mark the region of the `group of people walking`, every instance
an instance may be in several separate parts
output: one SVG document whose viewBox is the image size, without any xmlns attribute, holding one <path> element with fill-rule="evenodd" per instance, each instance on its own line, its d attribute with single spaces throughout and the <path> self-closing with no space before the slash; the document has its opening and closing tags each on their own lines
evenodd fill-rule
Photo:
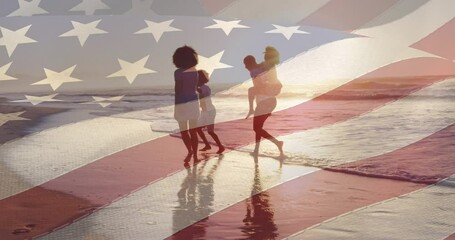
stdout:
<svg viewBox="0 0 455 240">
<path fill-rule="evenodd" d="M 204 151 L 212 149 L 203 131 L 204 127 L 218 146 L 217 154 L 222 154 L 225 149 L 214 129 L 214 125 L 216 113 L 216 109 L 211 100 L 211 88 L 207 85 L 209 78 L 207 71 L 195 69 L 198 62 L 198 55 L 194 49 L 188 46 L 183 46 L 175 50 L 173 57 L 173 62 L 177 69 L 174 73 L 175 87 L 175 100 L 174 117 L 178 122 L 183 142 L 188 152 L 184 162 L 188 162 L 193 156 L 194 162 L 198 161 L 198 134 L 206 145 L 199 151 Z M 255 138 L 256 144 L 253 152 L 256 157 L 258 155 L 261 138 L 266 138 L 275 144 L 280 152 L 280 156 L 283 156 L 283 142 L 279 141 L 267 132 L 263 127 L 265 122 L 275 108 L 277 103 L 276 96 L 280 93 L 282 86 L 277 76 L 276 67 L 280 60 L 279 52 L 273 47 L 265 47 L 264 57 L 264 61 L 258 64 L 252 55 L 245 56 L 244 60 L 245 68 L 249 71 L 253 81 L 253 86 L 248 91 L 249 111 L 246 118 L 254 114 L 253 123 L 253 129 L 255 132 Z M 256 107 L 253 106 L 256 101 Z"/>
</svg>

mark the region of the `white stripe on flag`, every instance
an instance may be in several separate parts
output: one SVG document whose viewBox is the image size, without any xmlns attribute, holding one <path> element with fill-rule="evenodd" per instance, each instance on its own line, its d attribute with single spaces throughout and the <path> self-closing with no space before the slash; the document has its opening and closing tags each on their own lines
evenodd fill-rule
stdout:
<svg viewBox="0 0 455 240">
<path fill-rule="evenodd" d="M 410 48 L 404 48 L 391 43 L 387 43 L 378 40 L 366 38 L 352 38 L 338 41 L 315 48 L 301 54 L 294 58 L 288 60 L 279 66 L 277 70 L 280 80 L 283 81 L 283 92 L 294 92 L 297 84 L 304 96 L 310 95 L 314 97 L 327 92 L 365 74 L 395 62 L 402 60 L 420 57 L 429 57 L 433 55 L 422 51 Z M 248 82 L 223 93 L 229 95 L 234 95 L 239 92 L 245 92 L 247 86 L 252 83 Z M 241 90 L 243 86 L 244 90 Z"/>
<path fill-rule="evenodd" d="M 455 9 L 455 1 L 447 0 L 431 0 L 413 12 L 398 19 L 396 21 L 384 24 L 377 24 L 384 21 L 384 19 L 389 19 L 391 15 L 404 11 L 408 8 L 407 4 L 413 4 L 412 1 L 402 1 L 393 6 L 393 7 L 361 29 L 354 31 L 354 33 L 371 37 L 378 39 L 384 39 L 399 45 L 403 45 L 408 46 L 422 39 L 455 17 L 455 11 L 447 11 L 447 9 Z M 375 26 L 370 28 L 367 26 Z"/>
<path fill-rule="evenodd" d="M 315 95 L 319 95 L 344 84 L 367 73 L 394 62 L 415 57 L 428 57 L 433 55 L 422 51 L 395 45 L 390 43 L 385 43 L 379 40 L 362 38 L 343 39 L 342 40 L 313 49 L 294 58 L 279 66 L 277 70 L 280 79 L 284 81 L 284 88 L 287 85 L 298 84 L 305 88 L 312 90 L 316 90 Z M 383 76 L 386 77 L 400 77 L 399 76 Z"/>
<path fill-rule="evenodd" d="M 25 181 L 33 186 L 22 185 L 18 188 L 10 188 L 2 189 L 0 199 L 4 198 L 45 182 L 79 167 L 116 152 L 150 140 L 157 137 L 159 134 L 152 133 L 149 122 L 137 120 L 109 117 L 102 117 L 66 125 L 36 133 L 0 146 L 0 154 L 8 167 L 9 167 Z M 6 175 L 0 175 L 1 182 L 9 182 Z"/>
<path fill-rule="evenodd" d="M 237 0 L 217 14 L 216 17 L 225 18 L 233 18 L 244 19 L 277 23 L 283 23 L 294 24 L 310 15 L 329 2 L 331 0 L 308 0 L 304 1 L 298 0 L 292 0 L 270 1 L 265 2 L 260 0 Z"/>
</svg>

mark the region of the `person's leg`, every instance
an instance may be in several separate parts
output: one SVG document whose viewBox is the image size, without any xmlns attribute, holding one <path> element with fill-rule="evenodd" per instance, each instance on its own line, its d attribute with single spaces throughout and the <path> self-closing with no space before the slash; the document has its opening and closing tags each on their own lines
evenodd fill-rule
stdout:
<svg viewBox="0 0 455 240">
<path fill-rule="evenodd" d="M 275 144 L 280 152 L 280 155 L 283 155 L 283 142 L 278 140 L 262 128 L 265 122 L 271 114 L 271 113 L 274 109 L 276 106 L 276 98 L 272 98 L 260 103 L 256 110 L 257 114 L 262 112 L 267 114 L 265 114 L 254 118 L 259 118 L 258 119 L 255 125 L 255 132 L 261 136 L 259 137 L 263 137 L 269 140 Z"/>
<path fill-rule="evenodd" d="M 248 90 L 248 95 L 249 107 L 249 111 L 245 119 L 246 119 L 251 116 L 254 112 L 254 100 L 256 95 L 256 91 L 255 87 L 250 87 Z"/>
<path fill-rule="evenodd" d="M 199 127 L 197 130 L 197 132 L 199 136 L 203 141 L 205 145 L 204 147 L 199 150 L 204 151 L 211 149 L 211 147 L 203 131 L 203 127 Z"/>
<path fill-rule="evenodd" d="M 217 109 L 210 110 L 212 111 L 207 112 L 207 127 L 206 125 L 207 130 L 210 135 L 214 140 L 216 143 L 218 147 L 217 155 L 218 154 L 220 154 L 224 152 L 225 148 L 222 144 L 214 130 L 215 126 L 216 110 Z"/>
<path fill-rule="evenodd" d="M 194 161 L 197 161 L 197 149 L 198 145 L 197 128 L 198 130 L 197 123 L 197 119 L 193 120 L 189 120 L 189 126 L 190 140 L 191 146 L 193 150 L 193 155 Z"/>
<path fill-rule="evenodd" d="M 261 121 L 259 125 L 258 123 L 258 129 L 256 130 L 261 136 L 262 137 L 267 139 L 276 144 L 278 141 L 271 135 L 265 130 L 263 129 L 263 125 L 270 115 L 271 114 L 268 114 L 261 116 Z"/>
<path fill-rule="evenodd" d="M 267 118 L 267 116 L 263 115 L 261 116 L 255 116 L 253 119 L 253 129 L 255 132 L 255 143 L 254 154 L 257 155 L 259 151 L 260 141 L 262 136 L 262 132 L 264 123 Z"/>
<path fill-rule="evenodd" d="M 284 142 L 282 141 L 277 140 L 276 138 L 269 134 L 266 130 L 262 129 L 260 132 L 261 137 L 263 137 L 269 140 L 275 144 L 280 152 L 280 155 L 283 155 L 283 146 Z"/>
<path fill-rule="evenodd" d="M 223 152 L 224 152 L 225 148 L 222 144 L 217 135 L 214 131 L 214 129 L 213 125 L 211 125 L 207 126 L 208 128 L 208 132 L 211 137 L 213 138 L 217 145 L 219 149 L 218 149 L 217 153 L 220 154 Z M 209 128 L 209 126 L 210 126 L 213 126 L 211 127 Z"/>
<path fill-rule="evenodd" d="M 190 136 L 188 130 L 188 125 L 187 121 L 178 121 L 180 132 L 181 130 L 182 141 L 183 139 L 184 144 L 188 151 L 188 155 L 190 155 L 193 153 L 191 143 Z"/>
<path fill-rule="evenodd" d="M 206 124 L 207 126 L 206 121 L 206 112 L 202 111 L 200 114 L 198 121 L 198 131 L 197 131 L 199 135 L 203 141 L 205 145 L 204 147 L 199 150 L 204 151 L 211 149 L 210 144 L 207 139 L 203 131 L 203 127 L 204 128 Z"/>
</svg>

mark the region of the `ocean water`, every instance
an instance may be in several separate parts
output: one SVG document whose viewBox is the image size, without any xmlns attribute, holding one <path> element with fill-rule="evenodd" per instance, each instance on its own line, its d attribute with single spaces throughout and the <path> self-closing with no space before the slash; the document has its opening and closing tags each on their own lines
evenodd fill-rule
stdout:
<svg viewBox="0 0 455 240">
<path fill-rule="evenodd" d="M 287 156 L 282 163 L 297 165 L 310 166 L 358 174 L 404 179 L 414 181 L 432 181 L 442 177 L 434 171 L 425 171 L 425 169 L 407 170 L 408 166 L 416 164 L 432 157 L 426 153 L 421 153 L 417 150 L 407 151 L 402 149 L 411 148 L 416 143 L 452 125 L 455 121 L 455 79 L 449 79 L 435 84 L 367 111 L 347 120 L 303 131 L 299 130 L 279 137 L 285 143 L 284 148 Z M 49 102 L 38 105 L 38 107 L 61 108 L 65 111 L 40 118 L 39 123 L 29 125 L 25 131 L 30 134 L 52 128 L 84 120 L 107 116 L 118 118 L 132 119 L 149 122 L 151 130 L 159 135 L 177 134 L 179 132 L 177 124 L 173 117 L 173 93 L 170 89 L 158 91 L 123 91 L 82 94 L 75 93 L 58 95 L 61 102 Z M 328 106 L 336 106 L 333 112 L 314 109 L 310 114 L 295 112 L 280 124 L 274 124 L 272 131 L 279 132 L 281 127 L 288 130 L 290 126 L 304 124 L 303 119 L 312 118 L 317 121 L 334 118 L 341 112 L 349 113 L 356 110 L 356 106 L 361 102 L 376 101 L 401 96 L 399 91 L 390 91 L 390 86 L 385 84 L 383 90 L 379 90 L 373 94 L 362 89 L 355 89 L 339 91 L 333 96 L 324 100 Z M 216 123 L 245 118 L 248 109 L 246 90 L 250 85 L 248 83 L 215 93 L 212 100 L 217 109 Z M 309 101 L 317 96 L 316 91 L 310 91 L 302 86 L 286 86 L 279 98 L 275 113 Z M 455 154 L 444 148 L 447 142 L 454 141 L 455 137 L 449 135 L 449 139 L 433 139 L 437 144 L 424 146 L 428 148 L 434 147 L 430 152 L 438 151 L 442 154 Z M 124 96 L 121 100 L 103 108 L 98 104 L 93 102 L 93 96 L 112 97 L 110 96 Z M 21 99 L 24 95 L 6 94 L 2 106 L 30 106 L 30 104 L 14 102 Z M 266 156 L 276 154 L 275 146 L 265 140 L 260 151 Z M 446 167 L 455 163 L 449 162 L 452 155 L 447 155 L 434 162 L 438 167 Z M 388 154 L 395 158 L 407 159 L 401 164 L 381 163 L 380 158 L 386 159 Z M 366 167 L 349 163 L 374 160 L 374 164 Z M 253 146 L 251 145 L 234 151 L 246 152 L 252 151 Z M 216 128 L 222 138 L 223 129 Z"/>
</svg>

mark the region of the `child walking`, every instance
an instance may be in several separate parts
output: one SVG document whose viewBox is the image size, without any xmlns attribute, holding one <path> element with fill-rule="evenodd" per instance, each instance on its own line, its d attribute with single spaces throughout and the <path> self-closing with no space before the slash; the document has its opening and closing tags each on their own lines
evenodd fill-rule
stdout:
<svg viewBox="0 0 455 240">
<path fill-rule="evenodd" d="M 220 141 L 217 135 L 214 131 L 214 125 L 216 113 L 216 109 L 211 100 L 211 90 L 209 86 L 203 81 L 199 81 L 197 90 L 199 94 L 201 113 L 199 119 L 197 132 L 203 141 L 205 145 L 200 151 L 205 151 L 211 149 L 211 147 L 203 131 L 204 126 L 206 128 L 208 133 L 213 139 L 216 143 L 218 147 L 217 155 L 224 152 L 225 148 Z"/>
</svg>

